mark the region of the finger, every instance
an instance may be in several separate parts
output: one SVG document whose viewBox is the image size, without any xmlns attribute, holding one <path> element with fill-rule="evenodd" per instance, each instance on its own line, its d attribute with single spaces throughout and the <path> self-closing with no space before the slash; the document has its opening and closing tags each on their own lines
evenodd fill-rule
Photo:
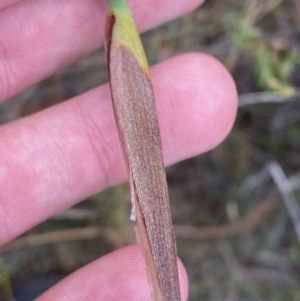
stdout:
<svg viewBox="0 0 300 301">
<path fill-rule="evenodd" d="M 105 16 L 107 12 L 106 1 L 84 0 L 24 0 L 0 12 L 0 76 L 1 80 L 0 91 L 0 101 L 8 98 L 29 86 L 41 80 L 98 48 L 103 42 Z M 199 5 L 204 0 L 179 0 L 175 1 L 169 0 L 147 0 L 143 1 L 133 0 L 130 3 L 139 28 L 143 31 L 156 26 L 171 19 L 184 14 Z"/>
<path fill-rule="evenodd" d="M 145 261 L 142 256 L 139 246 L 136 245 L 123 248 L 107 255 L 77 271 L 69 276 L 38 298 L 36 301 L 61 300 L 83 301 L 87 300 L 124 301 L 151 301 L 148 281 L 147 281 Z M 188 281 L 186 273 L 182 263 L 178 260 L 179 270 L 179 277 L 182 300 L 187 300 L 188 290 Z"/>
<path fill-rule="evenodd" d="M 105 188 L 125 180 L 127 175 L 114 120 L 108 84 L 68 101 L 0 128 L 0 230 L 0 245 L 38 223 L 95 193 Z M 227 134 L 232 126 L 236 110 L 237 98 L 234 84 L 230 76 L 220 63 L 207 55 L 197 54 L 188 54 L 171 59 L 152 68 L 153 82 L 164 153 L 165 163 L 170 164 L 206 151 L 217 145 Z"/>
<path fill-rule="evenodd" d="M 19 1 L 21 0 L 1 0 L 0 5 L 0 9 L 2 9 L 6 7 Z"/>
</svg>

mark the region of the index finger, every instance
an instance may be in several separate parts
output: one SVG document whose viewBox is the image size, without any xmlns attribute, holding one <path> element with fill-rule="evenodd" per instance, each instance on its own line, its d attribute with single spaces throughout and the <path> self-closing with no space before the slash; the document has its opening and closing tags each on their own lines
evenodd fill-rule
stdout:
<svg viewBox="0 0 300 301">
<path fill-rule="evenodd" d="M 104 23 L 107 12 L 107 0 L 23 0 L 0 11 L 0 76 L 1 80 L 0 91 L 0 101 L 4 100 L 41 80 L 95 50 L 103 44 Z M 131 0 L 130 4 L 139 30 L 144 31 L 184 14 L 191 10 L 205 0 L 146 0 L 142 1 L 136 0 Z"/>
</svg>

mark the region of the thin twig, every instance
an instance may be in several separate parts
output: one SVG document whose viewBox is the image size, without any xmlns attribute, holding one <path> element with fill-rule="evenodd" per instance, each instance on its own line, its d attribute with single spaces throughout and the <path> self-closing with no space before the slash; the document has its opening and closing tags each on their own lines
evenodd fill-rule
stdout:
<svg viewBox="0 0 300 301">
<path fill-rule="evenodd" d="M 80 220 L 93 219 L 97 217 L 98 215 L 98 214 L 95 210 L 91 210 L 79 209 L 78 209 L 73 208 L 69 209 L 52 217 L 52 220 Z"/>
<path fill-rule="evenodd" d="M 58 243 L 92 239 L 103 236 L 115 245 L 115 247 L 119 247 L 127 243 L 120 233 L 113 229 L 109 228 L 104 228 L 100 229 L 96 227 L 87 227 L 85 228 L 79 228 L 63 230 L 45 232 L 47 233 L 32 234 L 19 238 L 0 248 L 0 253 L 4 253 L 22 249 Z"/>
<path fill-rule="evenodd" d="M 280 165 L 276 162 L 270 162 L 267 167 L 274 181 L 283 200 L 291 218 L 292 223 L 293 223 L 298 240 L 300 243 L 300 208 L 294 195 L 292 192 L 292 188 L 289 181 Z"/>
<path fill-rule="evenodd" d="M 299 92 L 295 93 L 292 97 L 287 98 L 278 93 L 274 92 L 256 92 L 258 93 L 254 93 L 244 94 L 239 96 L 239 107 L 256 104 L 263 103 L 281 103 L 289 101 L 294 99 L 300 97 L 300 93 Z"/>
<path fill-rule="evenodd" d="M 268 198 L 265 200 L 243 218 L 235 223 L 219 226 L 205 227 L 183 226 L 175 225 L 175 232 L 177 237 L 188 239 L 214 239 L 223 237 L 228 236 L 237 235 L 252 231 L 256 227 L 261 224 L 272 211 L 276 206 L 276 200 L 272 198 Z"/>
<path fill-rule="evenodd" d="M 250 13 L 248 17 L 248 20 L 249 24 L 253 25 L 269 13 L 281 4 L 284 0 L 272 0 L 268 1 L 264 1 L 258 6 L 256 5 L 255 4 L 250 6 Z"/>
<path fill-rule="evenodd" d="M 270 175 L 267 168 L 263 168 L 262 170 L 255 174 L 251 175 L 246 178 L 242 184 L 239 189 L 240 193 L 246 194 L 250 194 L 254 189 L 261 186 L 269 180 L 270 176 Z"/>
</svg>

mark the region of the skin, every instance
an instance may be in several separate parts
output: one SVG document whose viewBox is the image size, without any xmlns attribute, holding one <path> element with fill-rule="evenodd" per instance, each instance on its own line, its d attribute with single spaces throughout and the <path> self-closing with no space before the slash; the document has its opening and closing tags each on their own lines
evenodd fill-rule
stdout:
<svg viewBox="0 0 300 301">
<path fill-rule="evenodd" d="M 68 101 L 35 114 L 0 127 L 0 245 L 4 244 L 46 219 L 103 189 L 126 180 L 126 171 L 115 125 L 108 85 L 103 85 Z M 22 0 L 0 11 L 0 100 L 4 101 L 62 68 L 93 51 L 103 43 L 103 28 L 107 5 L 105 0 Z M 164 152 L 165 164 L 171 164 L 207 151 L 219 144 L 230 131 L 236 114 L 237 98 L 235 86 L 231 77 L 219 62 L 205 54 L 189 53 L 170 59 L 151 68 L 152 77 Z M 150 300 L 144 261 L 138 246 L 134 245 L 113 252 L 84 267 L 71 275 L 40 297 L 38 301 L 53 300 Z M 134 0 L 131 5 L 139 30 L 144 31 L 183 14 L 202 3 L 197 0 L 146 0 L 142 2 Z M 187 301 L 187 277 L 183 266 L 179 263 L 179 271 L 182 299 Z M 14 1 L 2 1 L 0 5 L 9 4 Z"/>
</svg>

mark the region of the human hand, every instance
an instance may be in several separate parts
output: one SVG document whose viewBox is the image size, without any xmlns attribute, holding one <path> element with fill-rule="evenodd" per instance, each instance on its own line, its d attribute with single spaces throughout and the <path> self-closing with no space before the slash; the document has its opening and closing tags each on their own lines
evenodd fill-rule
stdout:
<svg viewBox="0 0 300 301">
<path fill-rule="evenodd" d="M 108 85 L 103 85 L 68 101 L 38 113 L 0 127 L 0 245 L 4 244 L 32 227 L 85 198 L 126 179 L 126 171 L 114 120 Z M 106 1 L 96 0 L 23 0 L 0 11 L 0 100 L 3 101 L 98 48 L 103 43 L 104 25 L 106 14 Z M 228 133 L 234 120 L 237 100 L 235 86 L 229 74 L 215 59 L 203 54 L 193 53 L 175 57 L 153 67 L 151 71 L 166 164 L 171 164 L 206 151 L 216 146 Z M 137 245 L 124 248 L 107 255 L 72 274 L 40 297 L 38 301 L 57 300 L 150 300 L 144 260 Z M 201 0 L 170 1 L 146 0 L 142 4 L 137 0 L 131 0 L 131 6 L 139 28 L 143 31 L 183 14 L 200 4 Z M 187 278 L 183 267 L 180 263 L 179 270 L 183 300 L 187 300 Z M 8 4 L 17 0 L 5 0 L 1 5 Z"/>
</svg>

